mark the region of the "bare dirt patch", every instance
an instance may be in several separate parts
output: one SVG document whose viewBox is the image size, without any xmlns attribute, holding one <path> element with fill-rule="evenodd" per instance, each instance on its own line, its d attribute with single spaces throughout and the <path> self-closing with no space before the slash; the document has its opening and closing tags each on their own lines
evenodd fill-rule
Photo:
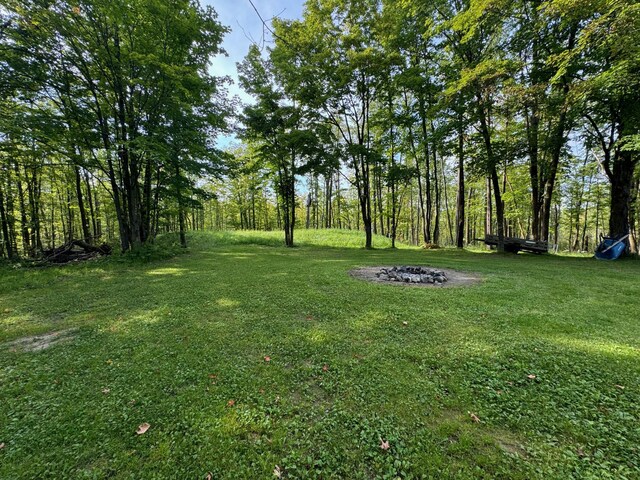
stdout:
<svg viewBox="0 0 640 480">
<path fill-rule="evenodd" d="M 470 286 L 482 282 L 483 278 L 477 273 L 459 271 L 450 269 L 438 268 L 438 270 L 445 272 L 447 281 L 439 284 L 435 283 L 411 283 L 392 281 L 386 280 L 377 276 L 383 268 L 389 269 L 394 267 L 388 266 L 374 266 L 372 267 L 362 267 L 350 270 L 349 273 L 352 277 L 376 283 L 381 283 L 391 285 L 395 285 L 407 287 L 428 288 L 438 288 L 461 287 Z"/>
<path fill-rule="evenodd" d="M 515 456 L 526 458 L 528 457 L 528 453 L 523 445 L 512 439 L 507 438 L 503 439 L 498 439 L 497 442 L 498 447 L 503 451 L 508 454 Z"/>
<path fill-rule="evenodd" d="M 34 352 L 44 350 L 50 347 L 73 340 L 75 329 L 67 329 L 33 336 L 23 337 L 3 345 L 5 347 L 9 348 L 10 351 L 14 351 Z"/>
</svg>

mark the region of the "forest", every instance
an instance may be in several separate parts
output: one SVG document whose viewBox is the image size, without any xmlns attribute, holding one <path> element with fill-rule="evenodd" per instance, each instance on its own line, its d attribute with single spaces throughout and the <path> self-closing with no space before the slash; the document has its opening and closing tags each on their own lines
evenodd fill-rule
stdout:
<svg viewBox="0 0 640 480">
<path fill-rule="evenodd" d="M 640 2 L 627 0 L 0 0 L 0 479 L 402 480 L 640 480 L 640 272 L 638 260 L 640 221 Z"/>
<path fill-rule="evenodd" d="M 603 235 L 628 238 L 628 253 L 637 254 L 640 137 L 640 4 L 630 0 L 307 0 L 301 19 L 260 18 L 273 41 L 253 44 L 237 67 L 240 86 L 250 101 L 229 95 L 229 78 L 211 69 L 211 58 L 225 54 L 221 44 L 230 27 L 219 22 L 215 9 L 193 0 L 80 0 L 74 1 L 2 0 L 0 14 L 0 256 L 8 259 L 37 258 L 76 239 L 94 245 L 109 243 L 126 252 L 154 242 L 159 234 L 177 231 L 184 246 L 188 230 L 283 230 L 285 245 L 294 246 L 295 229 L 347 229 L 363 231 L 366 248 L 374 247 L 374 234 L 413 245 L 466 247 L 488 234 L 547 241 L 553 251 L 592 252 Z"/>
</svg>

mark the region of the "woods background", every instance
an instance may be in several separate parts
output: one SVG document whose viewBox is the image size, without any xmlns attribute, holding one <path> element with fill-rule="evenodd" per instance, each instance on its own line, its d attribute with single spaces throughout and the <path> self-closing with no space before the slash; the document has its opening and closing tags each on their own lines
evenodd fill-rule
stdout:
<svg viewBox="0 0 640 480">
<path fill-rule="evenodd" d="M 488 233 L 549 241 L 558 251 L 593 251 L 601 234 L 620 236 L 629 233 L 629 251 L 637 254 L 640 129 L 640 4 L 626 0 L 490 0 L 421 2 L 406 0 L 309 0 L 300 20 L 275 19 L 266 26 L 274 37 L 270 45 L 253 45 L 238 67 L 241 88 L 254 99 L 245 106 L 225 92 L 228 82 L 209 67 L 228 29 L 218 22 L 214 9 L 189 0 L 88 1 L 63 2 L 3 0 L 0 13 L 0 257 L 34 257 L 78 238 L 90 243 L 114 243 L 126 252 L 153 241 L 158 233 L 180 231 L 200 229 L 283 229 L 287 246 L 294 244 L 295 228 L 340 228 L 364 230 L 367 248 L 377 233 L 405 243 L 465 246 Z"/>
</svg>

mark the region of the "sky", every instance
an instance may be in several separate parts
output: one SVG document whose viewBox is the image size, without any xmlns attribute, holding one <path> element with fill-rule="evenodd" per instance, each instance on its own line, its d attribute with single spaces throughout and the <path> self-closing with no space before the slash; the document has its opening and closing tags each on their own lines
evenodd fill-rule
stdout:
<svg viewBox="0 0 640 480">
<path fill-rule="evenodd" d="M 229 86 L 230 94 L 240 96 L 244 101 L 249 100 L 237 84 L 237 78 L 236 63 L 242 61 L 252 43 L 256 43 L 261 46 L 270 44 L 271 38 L 269 32 L 264 29 L 262 22 L 248 0 L 203 0 L 202 4 L 211 5 L 218 14 L 220 22 L 232 30 L 224 37 L 223 48 L 227 51 L 228 57 L 217 56 L 212 63 L 212 72 L 218 76 L 230 76 L 236 84 Z M 301 18 L 304 0 L 252 0 L 255 6 L 264 20 L 270 25 L 270 20 L 275 16 L 285 19 L 292 19 Z"/>
</svg>

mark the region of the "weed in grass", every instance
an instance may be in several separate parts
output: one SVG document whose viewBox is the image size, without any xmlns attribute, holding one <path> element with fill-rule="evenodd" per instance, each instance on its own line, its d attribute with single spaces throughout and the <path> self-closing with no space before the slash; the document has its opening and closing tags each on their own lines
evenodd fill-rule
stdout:
<svg viewBox="0 0 640 480">
<path fill-rule="evenodd" d="M 274 478 L 274 470 L 283 478 L 521 478 L 640 478 L 640 323 L 639 271 L 635 262 L 601 263 L 585 258 L 523 255 L 509 256 L 441 249 L 386 249 L 386 239 L 375 238 L 377 250 L 365 252 L 359 232 L 299 231 L 295 250 L 282 247 L 281 233 L 236 232 L 191 234 L 190 248 L 179 255 L 105 261 L 44 269 L 0 268 L 0 446 L 0 478 L 207 478 Z M 364 282 L 347 275 L 351 268 L 400 264 L 425 265 L 480 273 L 485 281 L 463 289 L 414 289 Z M 5 348 L 10 341 L 74 328 L 74 339 L 36 352 Z M 143 435 L 135 435 L 138 427 L 150 425 Z"/>
</svg>

